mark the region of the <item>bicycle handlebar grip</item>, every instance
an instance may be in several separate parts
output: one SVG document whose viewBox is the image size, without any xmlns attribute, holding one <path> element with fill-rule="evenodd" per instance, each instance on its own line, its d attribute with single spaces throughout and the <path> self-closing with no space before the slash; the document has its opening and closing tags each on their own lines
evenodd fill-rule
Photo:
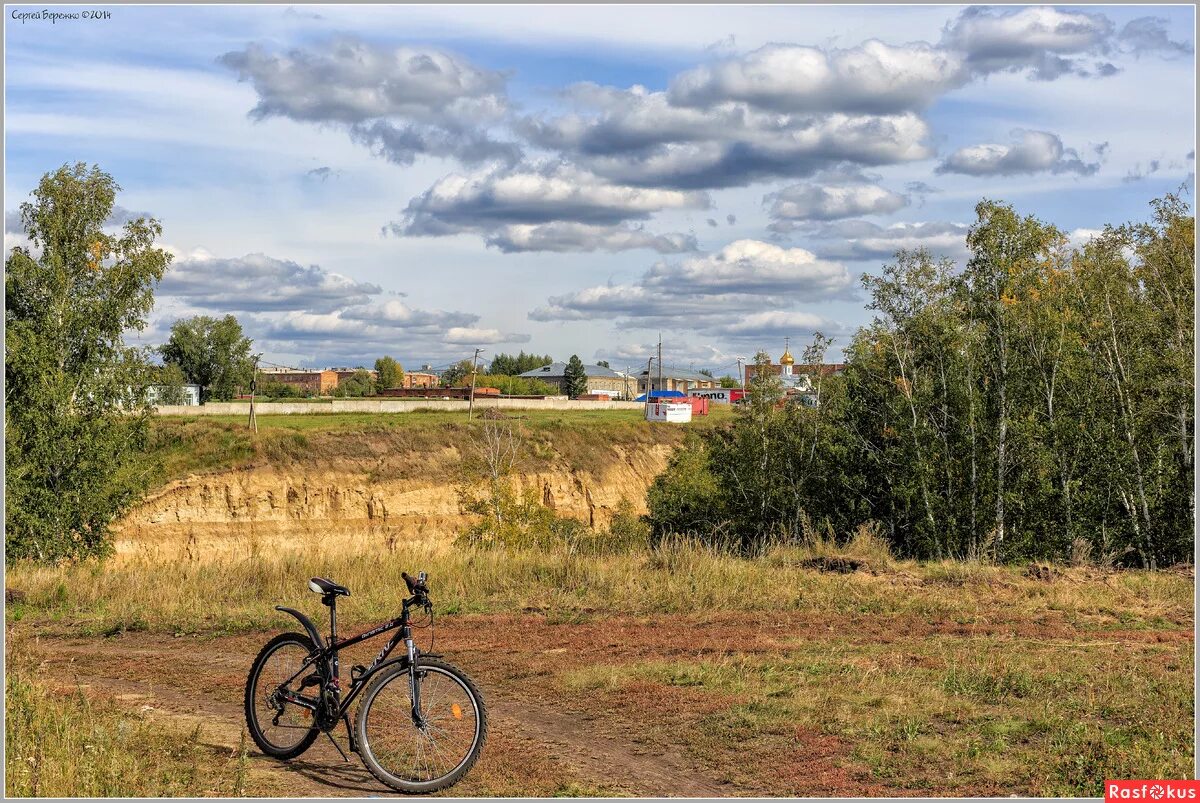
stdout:
<svg viewBox="0 0 1200 803">
<path fill-rule="evenodd" d="M 424 572 L 419 573 L 418 579 L 414 579 L 405 572 L 402 572 L 402 576 L 407 586 L 410 593 L 415 594 L 425 594 L 429 592 L 425 582 Z"/>
</svg>

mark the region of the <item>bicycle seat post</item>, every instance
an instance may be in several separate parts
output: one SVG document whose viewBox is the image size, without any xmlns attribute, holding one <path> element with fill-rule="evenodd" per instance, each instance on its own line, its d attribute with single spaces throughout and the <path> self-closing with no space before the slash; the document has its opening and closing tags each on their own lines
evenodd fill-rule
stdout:
<svg viewBox="0 0 1200 803">
<path fill-rule="evenodd" d="M 336 594 L 328 593 L 323 596 L 322 603 L 329 607 L 330 611 L 330 638 L 329 645 L 331 648 L 335 646 L 337 641 L 337 631 Z M 336 683 L 339 671 L 338 662 L 338 656 L 335 651 L 332 657 L 332 670 L 333 678 Z"/>
</svg>

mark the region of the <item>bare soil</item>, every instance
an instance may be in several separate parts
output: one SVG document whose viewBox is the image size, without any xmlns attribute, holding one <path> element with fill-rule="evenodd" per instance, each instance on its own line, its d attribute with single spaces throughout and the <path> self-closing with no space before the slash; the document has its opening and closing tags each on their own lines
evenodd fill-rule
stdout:
<svg viewBox="0 0 1200 803">
<path fill-rule="evenodd" d="M 492 726 L 483 759 L 451 795 L 529 795 L 582 794 L 698 797 L 764 795 L 841 796 L 913 795 L 937 792 L 881 784 L 843 739 L 798 726 L 777 736 L 769 750 L 747 751 L 736 764 L 727 760 L 737 745 L 686 744 L 680 732 L 739 701 L 716 690 L 632 680 L 600 695 L 564 682 L 563 677 L 598 666 L 619 668 L 654 660 L 687 663 L 714 657 L 778 654 L 799 643 L 835 638 L 877 644 L 935 635 L 954 638 L 993 635 L 1069 642 L 1178 642 L 1192 638 L 1187 630 L 1086 631 L 1053 615 L 1017 621 L 1000 613 L 987 622 L 969 624 L 904 617 L 835 616 L 795 613 L 750 619 L 730 613 L 710 616 L 594 617 L 584 622 L 558 623 L 538 613 L 446 617 L 438 621 L 436 650 L 471 674 L 484 693 Z M 217 753 L 236 756 L 240 744 L 249 744 L 248 794 L 288 796 L 356 796 L 388 794 L 353 757 L 346 763 L 325 737 L 298 761 L 278 762 L 260 755 L 244 735 L 242 696 L 245 676 L 256 652 L 272 633 L 175 637 L 131 632 L 104 639 L 52 634 L 39 627 L 38 644 L 47 678 L 60 688 L 80 688 L 189 731 L 199 725 L 201 742 Z M 370 662 L 379 646 L 373 641 L 343 655 L 342 666 Z M 981 787 L 976 794 L 1000 791 Z M 346 750 L 345 733 L 337 735 Z"/>
</svg>

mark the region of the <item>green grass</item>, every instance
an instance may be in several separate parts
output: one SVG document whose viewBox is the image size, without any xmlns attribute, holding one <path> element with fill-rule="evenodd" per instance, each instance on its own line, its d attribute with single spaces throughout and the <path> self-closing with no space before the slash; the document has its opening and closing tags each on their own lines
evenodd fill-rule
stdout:
<svg viewBox="0 0 1200 803">
<path fill-rule="evenodd" d="M 261 464 L 308 464 L 327 467 L 332 460 L 390 462 L 393 466 L 374 478 L 405 475 L 407 465 L 419 465 L 411 457 L 451 448 L 461 454 L 470 449 L 485 421 L 479 418 L 469 422 L 464 412 L 420 411 L 393 414 L 337 413 L 314 415 L 258 415 L 258 434 L 249 431 L 242 416 L 159 417 L 153 420 L 147 459 L 158 463 L 160 483 L 192 474 L 236 469 Z M 581 470 L 601 470 L 615 458 L 614 448 L 633 448 L 658 444 L 678 445 L 686 429 L 719 426 L 727 422 L 733 412 L 722 409 L 684 426 L 647 423 L 638 411 L 620 410 L 548 411 L 509 411 L 510 421 L 523 429 L 527 448 L 524 460 L 532 471 L 562 460 Z"/>
<path fill-rule="evenodd" d="M 684 688 L 735 701 L 661 738 L 685 742 L 714 762 L 735 761 L 757 776 L 785 757 L 790 734 L 800 729 L 853 745 L 852 756 L 876 782 L 935 795 L 1016 794 L 1039 796 L 1101 796 L 1106 777 L 1192 777 L 1192 643 L 1184 640 L 1170 644 L 1119 645 L 1103 642 L 1073 645 L 1016 638 L 919 637 L 878 645 L 835 636 L 767 656 L 738 654 L 714 660 L 654 661 L 617 666 L 593 666 L 567 673 L 561 680 L 564 690 L 615 697 L 636 682 Z"/>
</svg>

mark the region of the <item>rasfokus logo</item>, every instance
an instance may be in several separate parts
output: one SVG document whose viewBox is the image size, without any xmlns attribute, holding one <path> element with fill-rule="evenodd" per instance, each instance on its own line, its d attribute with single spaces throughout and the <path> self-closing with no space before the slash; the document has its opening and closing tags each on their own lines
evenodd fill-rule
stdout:
<svg viewBox="0 0 1200 803">
<path fill-rule="evenodd" d="M 1107 780 L 1105 784 L 1105 801 L 1128 801 L 1132 800 L 1147 801 L 1197 800 L 1200 782 L 1193 780 Z"/>
</svg>

